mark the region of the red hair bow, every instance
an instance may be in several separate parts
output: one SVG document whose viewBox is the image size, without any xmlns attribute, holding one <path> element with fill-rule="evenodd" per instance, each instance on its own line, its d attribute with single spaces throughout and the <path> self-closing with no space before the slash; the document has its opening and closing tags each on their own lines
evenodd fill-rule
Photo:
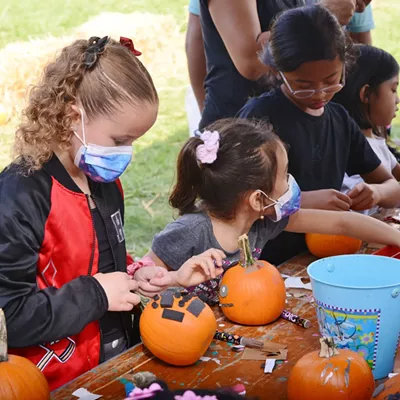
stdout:
<svg viewBox="0 0 400 400">
<path fill-rule="evenodd" d="M 128 38 L 124 37 L 120 37 L 120 44 L 125 47 L 129 49 L 135 56 L 140 56 L 142 53 L 134 48 L 134 45 L 132 40 Z"/>
</svg>

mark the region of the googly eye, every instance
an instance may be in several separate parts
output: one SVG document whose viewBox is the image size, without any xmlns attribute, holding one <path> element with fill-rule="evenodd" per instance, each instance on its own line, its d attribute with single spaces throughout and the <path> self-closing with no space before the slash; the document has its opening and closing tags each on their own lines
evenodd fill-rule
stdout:
<svg viewBox="0 0 400 400">
<path fill-rule="evenodd" d="M 222 285 L 220 288 L 220 291 L 219 292 L 221 297 L 226 297 L 228 294 L 228 287 L 226 285 Z"/>
</svg>

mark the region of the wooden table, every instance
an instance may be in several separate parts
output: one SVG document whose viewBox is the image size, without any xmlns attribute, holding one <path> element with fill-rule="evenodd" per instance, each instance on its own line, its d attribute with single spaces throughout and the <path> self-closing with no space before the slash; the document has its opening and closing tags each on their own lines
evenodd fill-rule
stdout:
<svg viewBox="0 0 400 400">
<path fill-rule="evenodd" d="M 141 344 L 134 347 L 117 357 L 86 373 L 53 393 L 51 399 L 60 400 L 75 398 L 71 395 L 75 390 L 82 387 L 93 393 L 102 395 L 104 400 L 122 400 L 125 396 L 124 381 L 129 380 L 132 374 L 142 371 L 151 371 L 160 379 L 164 380 L 172 389 L 193 388 L 211 388 L 231 387 L 240 383 L 245 384 L 247 396 L 257 396 L 263 399 L 270 398 L 276 400 L 287 399 L 286 390 L 286 384 L 290 370 L 296 361 L 307 353 L 319 348 L 319 331 L 314 307 L 307 298 L 298 298 L 290 297 L 286 308 L 311 321 L 311 328 L 305 329 L 294 324 L 281 319 L 267 326 L 255 327 L 248 327 L 235 325 L 226 320 L 219 308 L 215 310 L 218 325 L 223 324 L 219 329 L 247 337 L 271 340 L 288 346 L 288 359 L 284 362 L 279 362 L 272 374 L 265 374 L 261 367 L 262 361 L 241 360 L 242 354 L 231 351 L 231 346 L 223 342 L 213 341 L 209 351 L 204 355 L 220 360 L 220 365 L 213 361 L 200 361 L 195 365 L 188 367 L 181 368 L 169 366 L 156 358 Z M 315 258 L 310 255 L 301 255 L 280 266 L 280 272 L 292 276 L 307 276 L 306 268 Z M 362 252 L 370 253 L 376 249 L 370 247 L 365 247 Z"/>
</svg>

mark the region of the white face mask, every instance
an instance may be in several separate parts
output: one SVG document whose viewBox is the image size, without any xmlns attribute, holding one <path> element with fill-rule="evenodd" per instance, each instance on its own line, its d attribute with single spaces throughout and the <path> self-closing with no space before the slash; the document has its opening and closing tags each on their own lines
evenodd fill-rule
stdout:
<svg viewBox="0 0 400 400">
<path fill-rule="evenodd" d="M 80 109 L 81 117 L 81 125 L 83 138 L 81 139 L 78 134 L 74 131 L 75 136 L 80 140 L 82 144 L 77 153 L 74 160 L 74 164 L 79 168 L 94 181 L 99 182 L 112 182 L 119 178 L 131 161 L 133 153 L 133 146 L 120 146 L 106 147 L 88 143 L 87 145 L 86 140 L 84 118 L 84 113 L 82 109 Z"/>
</svg>

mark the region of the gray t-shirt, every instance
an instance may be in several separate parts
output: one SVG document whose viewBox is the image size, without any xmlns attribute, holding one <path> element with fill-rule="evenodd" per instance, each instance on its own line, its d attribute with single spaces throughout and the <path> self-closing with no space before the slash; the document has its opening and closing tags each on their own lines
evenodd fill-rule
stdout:
<svg viewBox="0 0 400 400">
<path fill-rule="evenodd" d="M 220 245 L 214 235 L 211 221 L 209 217 L 206 213 L 200 212 L 198 213 L 186 214 L 168 225 L 162 232 L 155 236 L 152 246 L 152 250 L 166 265 L 175 270 L 179 269 L 187 260 L 193 256 L 200 254 L 211 248 L 222 249 L 227 257 L 224 262 L 223 266 L 225 270 L 235 265 L 239 262 L 240 254 L 239 250 L 232 252 L 225 251 Z M 256 221 L 248 234 L 250 245 L 253 250 L 253 257 L 258 258 L 267 241 L 274 238 L 285 229 L 288 222 L 288 218 L 282 220 L 276 223 L 267 218 Z M 218 290 L 221 276 L 189 289 L 189 291 L 194 293 L 210 305 L 214 305 L 218 303 Z"/>
<path fill-rule="evenodd" d="M 202 211 L 198 213 L 186 214 L 170 224 L 161 232 L 154 237 L 152 246 L 152 250 L 166 265 L 175 270 L 179 269 L 187 260 L 193 256 L 198 255 L 211 248 L 222 249 L 227 257 L 224 264 L 224 270 L 238 263 L 240 255 L 239 250 L 232 252 L 225 251 L 220 245 L 214 235 L 211 221 L 208 215 Z M 259 220 L 254 223 L 248 235 L 254 257 L 258 258 L 267 241 L 274 238 L 286 228 L 288 218 L 278 222 L 274 222 L 267 218 L 263 220 Z"/>
</svg>

